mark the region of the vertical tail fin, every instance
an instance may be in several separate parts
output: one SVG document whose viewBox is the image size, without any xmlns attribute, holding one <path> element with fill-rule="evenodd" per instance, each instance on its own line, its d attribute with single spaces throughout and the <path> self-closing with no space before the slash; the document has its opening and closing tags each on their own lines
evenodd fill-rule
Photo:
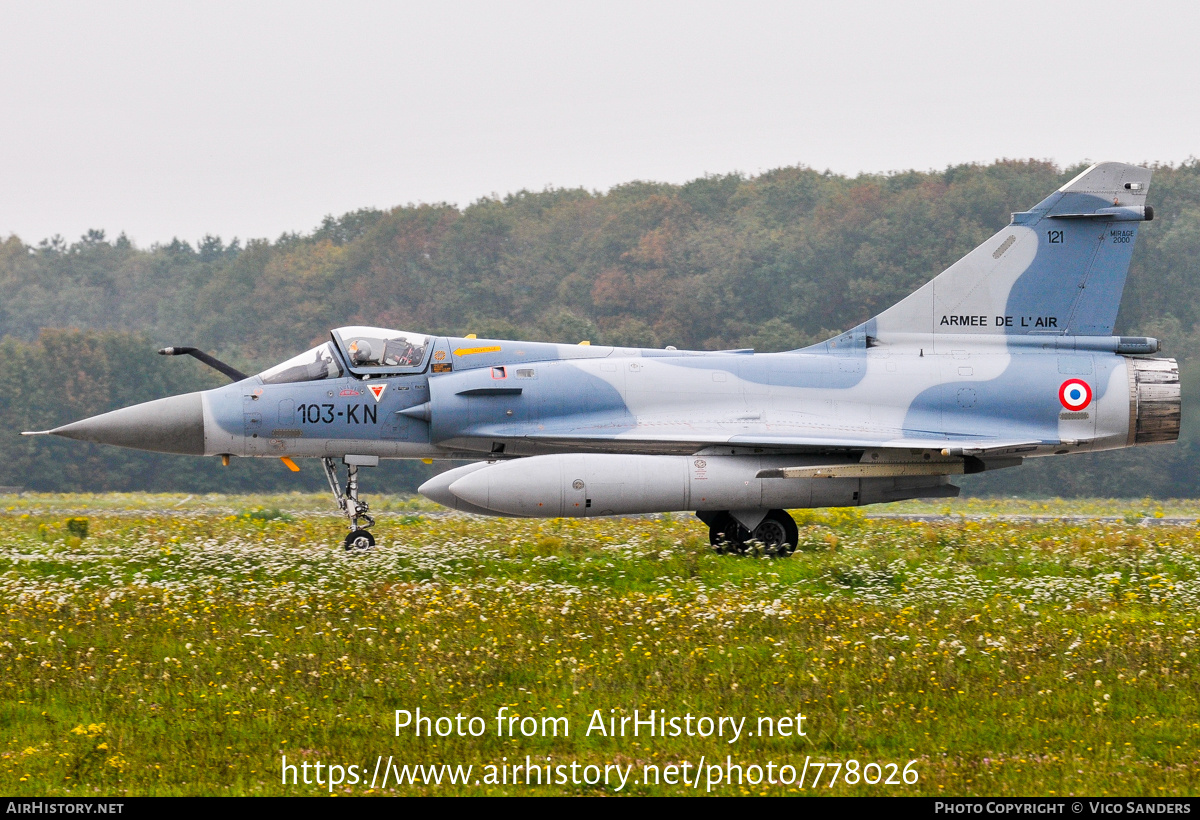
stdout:
<svg viewBox="0 0 1200 820">
<path fill-rule="evenodd" d="M 891 334 L 946 333 L 1112 335 L 1139 223 L 1153 219 L 1153 209 L 1144 204 L 1152 171 L 1136 166 L 1110 162 L 1093 165 L 1030 210 L 1013 214 L 1011 224 L 901 302 L 875 317 L 863 328 L 868 335 L 884 340 Z"/>
</svg>

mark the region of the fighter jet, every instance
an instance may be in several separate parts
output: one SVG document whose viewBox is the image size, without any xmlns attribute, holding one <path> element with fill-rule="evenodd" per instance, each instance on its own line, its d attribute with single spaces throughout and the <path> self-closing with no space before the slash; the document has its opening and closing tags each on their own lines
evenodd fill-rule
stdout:
<svg viewBox="0 0 1200 820">
<path fill-rule="evenodd" d="M 418 491 L 445 506 L 468 513 L 526 517 L 588 517 L 694 510 L 719 551 L 788 554 L 797 544 L 797 527 L 785 509 L 854 505 L 958 495 L 953 476 L 1018 466 L 1026 459 L 1176 441 L 1182 402 L 1176 361 L 1157 357 L 1157 339 L 1112 335 L 1139 224 L 1154 217 L 1146 198 L 1151 170 L 1119 163 L 1095 164 L 1027 211 L 1013 213 L 1010 224 L 901 302 L 838 336 L 802 350 L 764 354 L 746 350 L 690 351 L 450 337 L 371 327 L 333 329 L 330 341 L 250 377 L 192 348 L 166 348 L 159 353 L 196 355 L 234 380 L 231 385 L 131 406 L 42 433 L 158 452 L 229 458 L 248 457 L 321 460 L 336 502 L 348 520 L 347 550 L 373 546 L 368 505 L 360 496 L 358 470 L 384 459 L 471 460 L 424 483 Z"/>
</svg>

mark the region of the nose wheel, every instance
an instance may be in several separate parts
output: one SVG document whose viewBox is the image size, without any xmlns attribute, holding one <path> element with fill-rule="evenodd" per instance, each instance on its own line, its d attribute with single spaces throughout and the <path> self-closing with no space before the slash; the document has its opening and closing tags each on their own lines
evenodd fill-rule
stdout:
<svg viewBox="0 0 1200 820">
<path fill-rule="evenodd" d="M 347 456 L 344 460 L 347 472 L 344 489 L 340 482 L 335 464 L 332 458 L 322 458 L 324 470 L 334 496 L 335 501 L 349 522 L 350 532 L 343 541 L 346 551 L 371 549 L 375 544 L 375 540 L 369 529 L 375 522 L 373 517 L 368 514 L 369 505 L 358 497 L 358 466 L 374 466 L 378 464 L 378 457 L 363 457 Z"/>
<path fill-rule="evenodd" d="M 362 529 L 356 529 L 347 535 L 344 541 L 344 546 L 347 551 L 360 550 L 366 550 L 372 548 L 375 544 L 375 540 L 372 534 L 368 530 Z"/>
</svg>

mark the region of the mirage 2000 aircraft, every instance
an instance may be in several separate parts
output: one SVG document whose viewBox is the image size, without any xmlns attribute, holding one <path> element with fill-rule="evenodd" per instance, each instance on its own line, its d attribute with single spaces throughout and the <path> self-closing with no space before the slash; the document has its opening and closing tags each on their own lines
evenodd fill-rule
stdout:
<svg viewBox="0 0 1200 820">
<path fill-rule="evenodd" d="M 251 457 L 320 458 L 339 506 L 349 521 L 348 549 L 374 545 L 368 506 L 358 495 L 358 469 L 388 458 L 477 460 L 427 480 L 419 492 L 455 510 L 492 516 L 581 517 L 695 510 L 718 550 L 742 552 L 751 541 L 768 553 L 788 553 L 797 542 L 797 527 L 785 510 L 958 495 L 951 476 L 1017 466 L 1025 459 L 1175 441 L 1180 427 L 1180 389 L 1176 361 L 1146 356 L 1159 350 L 1154 338 L 1112 336 L 1139 223 L 1154 218 L 1145 202 L 1151 170 L 1117 162 L 1088 168 L 924 286 L 886 311 L 824 343 L 790 352 L 661 350 L 447 337 L 369 327 L 339 327 L 329 342 L 250 377 L 191 348 L 166 348 L 162 353 L 191 353 L 235 379 L 225 387 L 147 402 L 45 431 L 49 434 L 152 451 L 222 457 Z M 334 459 L 348 468 L 343 485 Z"/>
</svg>

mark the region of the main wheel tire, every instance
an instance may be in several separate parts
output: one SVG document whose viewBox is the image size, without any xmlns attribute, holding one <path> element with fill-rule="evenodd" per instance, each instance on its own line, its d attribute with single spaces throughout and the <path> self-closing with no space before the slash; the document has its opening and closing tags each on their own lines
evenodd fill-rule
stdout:
<svg viewBox="0 0 1200 820">
<path fill-rule="evenodd" d="M 371 549 L 375 544 L 375 540 L 373 536 L 369 531 L 362 529 L 356 529 L 347 535 L 344 541 L 346 551 L 363 550 Z"/>
<path fill-rule="evenodd" d="M 749 540 L 757 541 L 762 545 L 763 553 L 769 556 L 786 557 L 794 551 L 798 542 L 798 529 L 794 521 L 788 513 L 783 510 L 770 510 L 764 518 L 754 530 Z"/>
<path fill-rule="evenodd" d="M 746 540 L 749 532 L 727 512 L 722 512 L 715 515 L 709 523 L 709 535 L 710 543 L 715 551 L 719 554 L 743 554 L 746 550 Z"/>
</svg>

